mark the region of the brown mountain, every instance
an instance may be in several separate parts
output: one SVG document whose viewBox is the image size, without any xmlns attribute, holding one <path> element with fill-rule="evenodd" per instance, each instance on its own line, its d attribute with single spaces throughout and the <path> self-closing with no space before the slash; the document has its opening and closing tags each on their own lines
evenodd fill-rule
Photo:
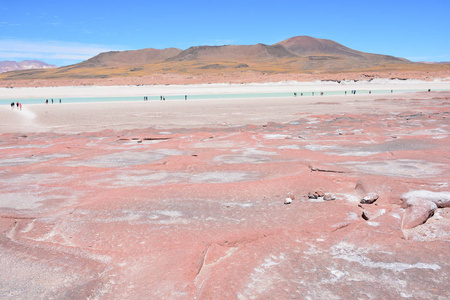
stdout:
<svg viewBox="0 0 450 300">
<path fill-rule="evenodd" d="M 358 57 L 363 57 L 365 53 L 351 49 L 331 40 L 324 39 L 320 39 L 307 36 L 298 36 L 279 42 L 274 45 L 280 45 L 284 47 L 291 52 L 299 56 L 304 56 L 320 54 L 343 55 Z"/>
<path fill-rule="evenodd" d="M 211 74 L 222 75 L 235 72 L 252 71 L 266 74 L 289 73 L 318 73 L 349 72 L 423 70 L 432 66 L 418 63 L 414 63 L 402 58 L 385 55 L 367 53 L 351 49 L 331 40 L 321 39 L 305 36 L 297 36 L 272 45 L 259 44 L 251 45 L 199 46 L 183 50 L 175 48 L 159 49 L 147 49 L 124 51 L 117 51 L 102 53 L 78 64 L 49 70 L 35 70 L 11 72 L 0 75 L 0 79 L 60 79 L 125 77 L 158 76 L 165 74 L 183 74 L 192 75 Z M 438 68 L 449 68 L 445 65 Z"/>
<path fill-rule="evenodd" d="M 281 45 L 273 45 L 257 44 L 255 45 L 237 45 L 215 46 L 204 46 L 192 47 L 180 53 L 176 56 L 167 59 L 166 62 L 187 61 L 237 61 L 248 62 L 273 60 L 283 58 L 291 58 L 297 56 L 294 54 L 289 52 L 286 48 Z"/>
<path fill-rule="evenodd" d="M 81 63 L 77 64 L 78 67 L 89 67 L 96 68 L 100 67 L 123 66 L 136 66 L 143 65 L 151 63 L 157 63 L 162 62 L 167 59 L 175 56 L 179 54 L 183 50 L 175 48 L 160 49 L 146 48 L 147 49 L 124 51 L 114 51 L 102 53 Z"/>
<path fill-rule="evenodd" d="M 393 57 L 394 56 L 367 53 L 351 49 L 331 40 L 314 38 L 307 36 L 298 36 L 274 44 L 283 46 L 292 53 L 303 59 L 299 62 L 303 70 L 341 71 L 348 71 L 378 67 L 388 67 L 397 64 L 411 64 L 411 62 L 403 58 Z"/>
</svg>

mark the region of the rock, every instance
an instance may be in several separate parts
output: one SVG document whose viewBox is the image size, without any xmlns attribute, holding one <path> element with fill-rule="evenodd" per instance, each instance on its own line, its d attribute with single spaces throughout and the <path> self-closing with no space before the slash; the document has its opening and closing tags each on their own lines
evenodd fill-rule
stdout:
<svg viewBox="0 0 450 300">
<path fill-rule="evenodd" d="M 325 193 L 323 197 L 324 202 L 325 201 L 329 201 L 337 199 L 336 198 L 336 196 L 334 194 L 330 193 Z"/>
<path fill-rule="evenodd" d="M 361 217 L 363 218 L 363 219 L 367 221 L 370 220 L 371 216 L 369 212 L 364 209 L 363 210 Z"/>
<path fill-rule="evenodd" d="M 414 190 L 416 191 L 411 191 L 402 195 L 402 198 L 406 200 L 413 199 L 420 199 L 430 201 L 436 204 L 438 208 L 450 207 L 450 192 L 436 192 L 425 190 Z"/>
<path fill-rule="evenodd" d="M 316 191 L 315 194 L 317 197 L 324 197 L 324 192 L 322 191 Z"/>
<path fill-rule="evenodd" d="M 374 193 L 369 193 L 362 199 L 361 199 L 360 203 L 363 204 L 371 204 L 375 202 L 379 197 L 378 194 Z"/>
<path fill-rule="evenodd" d="M 295 198 L 295 197 L 292 193 L 288 193 L 285 199 L 285 200 L 284 204 L 288 204 L 292 203 L 292 202 Z"/>
<path fill-rule="evenodd" d="M 316 199 L 319 197 L 317 195 L 310 192 L 308 194 L 308 198 L 311 199 Z"/>
<path fill-rule="evenodd" d="M 407 207 L 403 216 L 402 223 L 402 229 L 410 229 L 425 223 L 432 215 L 433 217 L 434 212 L 437 208 L 437 205 L 433 202 L 417 198 L 413 198 L 406 201 Z"/>
<path fill-rule="evenodd" d="M 382 209 L 378 208 L 375 206 L 370 206 L 370 205 L 365 207 L 361 205 L 357 205 L 363 210 L 361 216 L 364 220 L 371 220 L 375 219 L 380 216 L 385 214 L 386 213 L 386 209 Z"/>
</svg>

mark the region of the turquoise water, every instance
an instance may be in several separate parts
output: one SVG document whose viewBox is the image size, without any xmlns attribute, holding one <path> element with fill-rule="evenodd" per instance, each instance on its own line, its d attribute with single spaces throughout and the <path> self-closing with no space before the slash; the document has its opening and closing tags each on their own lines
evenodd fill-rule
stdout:
<svg viewBox="0 0 450 300">
<path fill-rule="evenodd" d="M 240 99 L 263 98 L 293 98 L 295 93 L 297 94 L 296 98 L 315 96 L 320 97 L 322 92 L 318 91 L 295 91 L 288 93 L 256 93 L 234 94 L 209 94 L 187 95 L 187 100 L 203 100 L 226 99 Z M 143 96 L 125 97 L 89 97 L 67 98 L 61 98 L 62 103 L 82 103 L 103 102 L 144 101 L 144 94 Z M 425 90 L 393 90 L 391 93 L 391 90 L 357 90 L 355 95 L 368 95 L 369 93 L 374 94 L 385 94 L 411 92 L 427 91 Z M 0 104 L 9 104 L 12 102 L 20 102 L 24 104 L 44 104 L 46 99 L 40 98 L 32 98 L 28 99 L 0 99 Z M 337 96 L 341 95 L 354 96 L 349 89 L 346 94 L 345 91 L 324 91 L 322 96 Z M 185 100 L 185 95 L 169 95 L 164 96 L 166 101 L 181 100 Z M 160 101 L 160 95 L 146 95 L 149 101 Z M 59 98 L 53 98 L 54 103 L 59 103 Z M 48 98 L 49 104 L 52 104 L 52 98 Z"/>
</svg>

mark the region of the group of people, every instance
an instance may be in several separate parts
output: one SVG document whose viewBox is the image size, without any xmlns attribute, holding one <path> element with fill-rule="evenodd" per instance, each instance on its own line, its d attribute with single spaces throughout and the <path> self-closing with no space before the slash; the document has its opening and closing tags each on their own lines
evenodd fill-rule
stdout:
<svg viewBox="0 0 450 300">
<path fill-rule="evenodd" d="M 163 101 L 165 101 L 165 97 L 164 96 L 160 96 L 160 100 Z M 148 96 L 144 96 L 144 101 L 148 101 L 148 99 L 149 101 Z"/>
<path fill-rule="evenodd" d="M 321 94 L 323 97 L 324 93 L 325 92 L 320 92 L 320 96 Z M 311 95 L 313 96 L 316 94 L 313 92 L 311 92 Z M 294 97 L 297 97 L 297 93 L 294 93 Z M 303 96 L 303 93 L 300 93 L 300 96 Z"/>
<path fill-rule="evenodd" d="M 14 109 L 16 105 L 17 109 L 23 110 L 22 109 L 22 103 L 16 102 L 17 103 L 12 102 L 11 105 L 11 109 Z"/>
<path fill-rule="evenodd" d="M 49 101 L 47 98 L 45 101 L 45 104 L 48 104 L 49 102 Z M 52 105 L 54 102 L 54 101 L 52 98 L 51 101 Z M 62 103 L 61 99 L 59 99 L 59 103 Z"/>
<path fill-rule="evenodd" d="M 351 90 L 350 92 L 355 95 L 358 92 L 355 90 Z M 297 97 L 298 94 L 296 93 L 294 93 L 294 97 Z M 311 92 L 311 95 L 313 96 L 316 94 L 313 92 Z M 321 97 L 323 94 L 324 96 L 324 92 L 320 92 Z M 344 94 L 347 95 L 347 91 L 344 91 Z M 368 93 L 369 94 L 373 93 L 369 90 Z M 300 96 L 303 96 L 303 93 L 300 93 Z M 393 93 L 393 90 L 389 91 L 392 93 Z M 429 89 L 428 91 L 430 91 Z"/>
<path fill-rule="evenodd" d="M 165 101 L 166 99 L 164 98 L 166 97 L 161 95 L 160 97 L 160 101 Z M 149 100 L 148 96 L 144 96 L 144 101 L 148 101 Z M 188 98 L 188 96 L 186 95 L 184 95 L 184 100 L 187 100 Z"/>
</svg>

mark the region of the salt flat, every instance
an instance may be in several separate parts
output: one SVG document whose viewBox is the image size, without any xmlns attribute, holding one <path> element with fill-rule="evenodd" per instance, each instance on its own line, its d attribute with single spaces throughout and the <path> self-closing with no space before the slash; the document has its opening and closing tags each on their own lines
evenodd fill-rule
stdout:
<svg viewBox="0 0 450 300">
<path fill-rule="evenodd" d="M 448 89 L 448 82 L 427 84 L 432 92 L 301 97 L 71 104 L 67 103 L 25 105 L 21 111 L 5 105 L 0 109 L 0 262 L 7 272 L 0 272 L 0 298 L 185 299 L 346 299 L 354 298 L 381 299 L 448 299 L 450 267 L 449 155 L 450 143 L 450 92 L 432 89 Z M 292 85 L 159 87 L 158 92 L 193 93 L 274 91 L 289 91 Z M 139 94 L 141 87 L 69 87 L 60 89 L 70 95 L 85 96 Z M 51 88 L 40 94 L 14 88 L 8 97 L 44 96 Z M 317 91 L 334 90 L 336 86 L 318 85 Z M 379 84 L 380 89 L 390 89 L 390 85 Z M 419 87 L 410 81 L 408 90 Z M 363 88 L 349 85 L 348 90 Z"/>
</svg>

